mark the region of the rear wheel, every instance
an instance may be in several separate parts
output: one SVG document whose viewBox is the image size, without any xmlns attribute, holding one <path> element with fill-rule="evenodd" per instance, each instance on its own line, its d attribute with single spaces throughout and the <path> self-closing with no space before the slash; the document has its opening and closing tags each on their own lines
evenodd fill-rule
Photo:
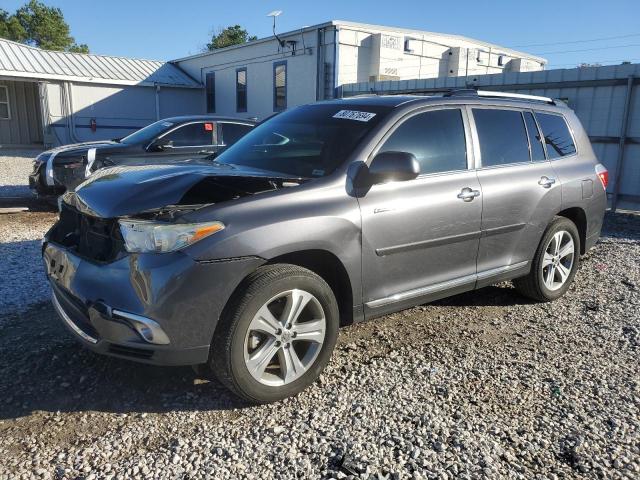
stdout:
<svg viewBox="0 0 640 480">
<path fill-rule="evenodd" d="M 531 270 L 527 276 L 514 280 L 514 284 L 519 292 L 528 297 L 543 302 L 555 300 L 564 294 L 568 289 L 574 277 L 578 266 L 580 247 L 580 238 L 575 224 L 567 218 L 557 217 L 546 230 L 534 257 Z"/>
<path fill-rule="evenodd" d="M 225 311 L 213 340 L 209 365 L 220 381 L 240 397 L 255 403 L 275 401 L 297 394 L 312 383 L 320 374 L 328 362 L 336 342 L 339 322 L 338 306 L 332 291 L 323 279 L 309 270 L 292 265 L 280 264 L 260 268 L 245 280 Z"/>
</svg>

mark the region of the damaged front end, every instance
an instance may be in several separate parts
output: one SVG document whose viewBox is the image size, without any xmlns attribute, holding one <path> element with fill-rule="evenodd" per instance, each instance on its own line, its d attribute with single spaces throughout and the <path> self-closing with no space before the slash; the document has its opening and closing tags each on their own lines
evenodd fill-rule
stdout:
<svg viewBox="0 0 640 480">
<path fill-rule="evenodd" d="M 64 194 L 60 203 L 60 220 L 49 233 L 48 239 L 72 251 L 80 257 L 98 262 L 112 262 L 129 253 L 157 252 L 162 253 L 181 249 L 225 228 L 221 222 L 213 221 L 196 224 L 181 222 L 183 216 L 209 206 L 298 185 L 305 179 L 275 176 L 260 170 L 244 170 L 228 167 L 145 166 L 141 167 L 118 167 L 99 171 L 75 190 Z"/>
</svg>

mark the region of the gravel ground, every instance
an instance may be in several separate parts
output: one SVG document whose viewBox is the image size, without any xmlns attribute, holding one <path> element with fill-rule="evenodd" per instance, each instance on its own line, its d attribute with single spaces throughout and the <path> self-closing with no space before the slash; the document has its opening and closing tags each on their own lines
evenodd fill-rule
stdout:
<svg viewBox="0 0 640 480">
<path fill-rule="evenodd" d="M 57 214 L 49 213 L 35 212 L 31 213 L 0 215 L 0 280 L 0 328 L 3 323 L 3 315 L 25 311 L 30 305 L 49 299 L 50 291 L 45 277 L 40 255 L 41 239 L 57 218 Z"/>
<path fill-rule="evenodd" d="M 40 153 L 40 150 L 8 150 L 0 148 L 0 197 L 32 196 L 28 186 L 28 176 L 31 172 L 33 159 Z"/>
<path fill-rule="evenodd" d="M 332 361 L 318 383 L 298 396 L 273 405 L 246 406 L 230 396 L 218 383 L 197 378 L 189 368 L 156 368 L 98 356 L 80 348 L 60 325 L 48 303 L 33 304 L 20 314 L 5 315 L 0 334 L 0 479 L 243 478 L 473 478 L 640 478 L 640 215 L 608 215 L 603 240 L 583 259 L 574 284 L 565 297 L 550 304 L 533 304 L 516 294 L 509 282 L 343 329 Z M 24 280 L 19 289 L 36 289 Z"/>
</svg>

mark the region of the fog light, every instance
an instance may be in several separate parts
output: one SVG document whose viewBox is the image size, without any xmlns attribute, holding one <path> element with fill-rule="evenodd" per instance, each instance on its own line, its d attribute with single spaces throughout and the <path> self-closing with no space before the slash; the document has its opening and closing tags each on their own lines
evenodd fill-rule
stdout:
<svg viewBox="0 0 640 480">
<path fill-rule="evenodd" d="M 169 338 L 158 323 L 148 318 L 134 314 L 117 310 L 113 310 L 112 315 L 126 321 L 146 342 L 154 344 L 163 345 L 169 344 L 170 342 Z"/>
</svg>

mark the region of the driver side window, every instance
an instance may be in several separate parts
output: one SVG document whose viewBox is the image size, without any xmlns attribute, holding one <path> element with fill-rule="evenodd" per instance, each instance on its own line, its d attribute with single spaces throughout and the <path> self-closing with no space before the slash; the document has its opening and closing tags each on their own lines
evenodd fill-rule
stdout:
<svg viewBox="0 0 640 480">
<path fill-rule="evenodd" d="M 430 111 L 415 115 L 404 121 L 391 135 L 385 142 L 378 153 L 390 151 L 396 151 L 412 153 L 420 165 L 420 174 L 429 174 L 467 169 L 466 145 L 464 125 L 460 109 L 455 108 Z"/>
<path fill-rule="evenodd" d="M 180 127 L 164 136 L 163 138 L 172 142 L 172 147 L 192 147 L 216 145 L 217 143 L 216 139 L 217 133 L 216 124 L 212 122 L 199 122 L 185 125 Z"/>
</svg>

